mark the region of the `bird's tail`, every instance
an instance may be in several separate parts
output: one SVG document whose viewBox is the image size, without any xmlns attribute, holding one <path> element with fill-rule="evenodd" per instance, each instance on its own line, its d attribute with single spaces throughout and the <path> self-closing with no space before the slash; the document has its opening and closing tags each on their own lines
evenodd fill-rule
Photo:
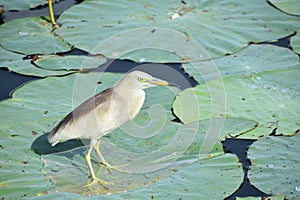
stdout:
<svg viewBox="0 0 300 200">
<path fill-rule="evenodd" d="M 49 143 L 50 143 L 52 147 L 53 147 L 60 142 L 60 141 L 56 139 L 55 134 L 55 132 L 53 131 L 51 131 L 47 138 Z"/>
</svg>

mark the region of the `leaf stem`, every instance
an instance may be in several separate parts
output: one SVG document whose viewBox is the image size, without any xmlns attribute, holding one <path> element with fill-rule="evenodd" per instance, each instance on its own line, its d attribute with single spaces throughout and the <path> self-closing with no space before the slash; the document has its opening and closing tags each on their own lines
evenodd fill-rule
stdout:
<svg viewBox="0 0 300 200">
<path fill-rule="evenodd" d="M 56 23 L 54 16 L 52 4 L 52 0 L 48 0 L 49 13 L 51 22 L 53 27 L 53 29 L 59 28 L 59 25 L 57 24 Z"/>
</svg>

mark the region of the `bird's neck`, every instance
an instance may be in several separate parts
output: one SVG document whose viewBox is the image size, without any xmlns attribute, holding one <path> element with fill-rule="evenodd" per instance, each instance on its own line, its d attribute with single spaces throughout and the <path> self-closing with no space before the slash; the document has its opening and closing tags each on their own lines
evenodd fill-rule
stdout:
<svg viewBox="0 0 300 200">
<path fill-rule="evenodd" d="M 122 80 L 115 86 L 114 91 L 117 94 L 125 98 L 129 98 L 129 97 L 134 94 L 132 93 L 141 92 L 142 89 L 143 91 L 142 87 L 137 86 L 137 85 L 132 83 L 131 81 L 127 81 L 123 79 L 124 80 Z"/>
<path fill-rule="evenodd" d="M 121 124 L 126 121 L 129 120 L 133 119 L 139 112 L 144 102 L 145 98 L 145 94 L 144 90 L 140 87 L 135 86 L 130 84 L 124 85 L 124 83 L 120 83 L 114 87 L 114 92 L 113 97 L 115 101 L 120 107 L 120 118 L 124 117 L 125 119 L 124 120 L 120 119 L 120 124 Z"/>
</svg>

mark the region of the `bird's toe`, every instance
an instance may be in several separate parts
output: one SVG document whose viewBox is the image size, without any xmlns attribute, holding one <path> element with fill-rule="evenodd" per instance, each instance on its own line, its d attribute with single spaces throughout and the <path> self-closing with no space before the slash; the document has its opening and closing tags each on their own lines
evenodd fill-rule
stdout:
<svg viewBox="0 0 300 200">
<path fill-rule="evenodd" d="M 128 172 L 126 173 L 131 172 L 123 168 L 125 167 L 129 165 L 130 164 L 126 164 L 115 166 L 111 166 L 110 164 L 106 163 L 99 163 L 99 165 L 106 167 L 109 171 L 110 169 L 122 172 Z"/>
<path fill-rule="evenodd" d="M 111 184 L 111 185 L 115 184 L 112 182 L 108 182 L 100 179 L 96 177 L 92 178 L 91 182 L 83 186 L 85 187 L 89 187 L 96 184 L 101 185 Z"/>
</svg>

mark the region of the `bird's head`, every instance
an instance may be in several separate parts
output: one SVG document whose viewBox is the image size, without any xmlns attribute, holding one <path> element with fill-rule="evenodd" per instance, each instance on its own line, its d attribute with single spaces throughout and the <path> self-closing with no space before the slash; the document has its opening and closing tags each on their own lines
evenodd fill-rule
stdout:
<svg viewBox="0 0 300 200">
<path fill-rule="evenodd" d="M 132 71 L 125 76 L 124 79 L 128 80 L 138 87 L 143 89 L 155 86 L 178 86 L 174 84 L 161 79 L 156 78 L 147 73 L 140 71 Z"/>
</svg>

